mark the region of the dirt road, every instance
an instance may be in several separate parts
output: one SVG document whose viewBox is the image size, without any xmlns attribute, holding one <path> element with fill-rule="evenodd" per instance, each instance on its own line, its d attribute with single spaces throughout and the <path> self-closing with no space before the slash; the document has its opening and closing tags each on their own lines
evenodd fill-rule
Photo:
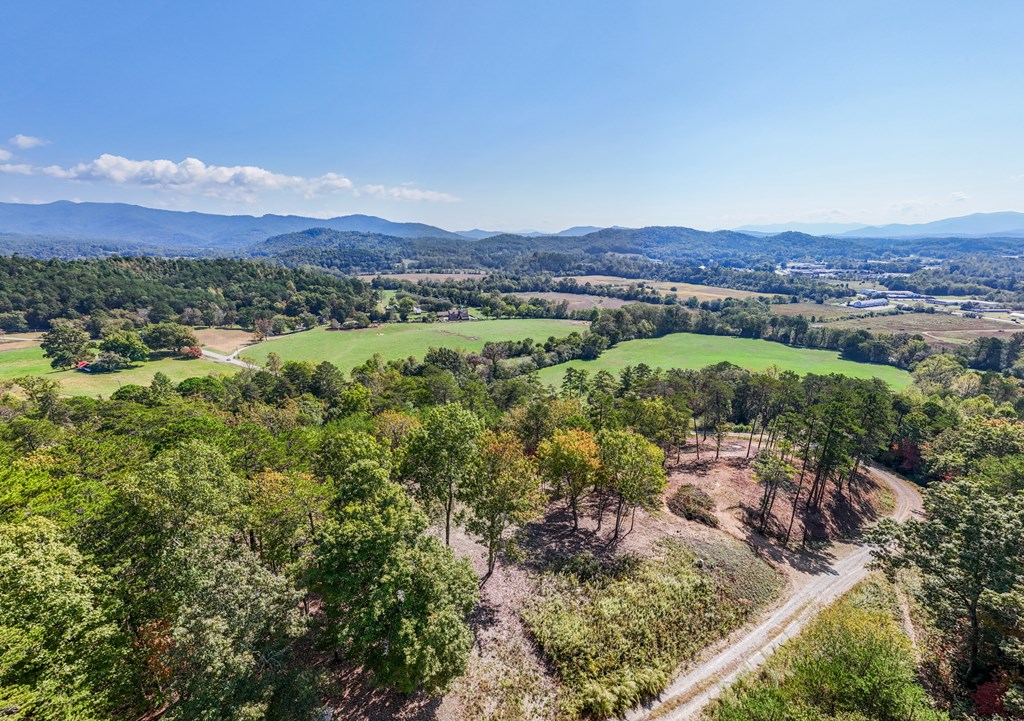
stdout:
<svg viewBox="0 0 1024 721">
<path fill-rule="evenodd" d="M 655 718 L 667 721 L 693 721 L 698 718 L 702 709 L 741 675 L 758 667 L 780 646 L 799 632 L 815 615 L 819 609 L 837 599 L 865 577 L 870 556 L 869 548 L 862 545 L 805 584 L 782 605 L 759 624 L 713 657 L 700 664 L 675 680 L 662 694 L 660 698 L 647 706 L 634 709 L 625 717 L 630 721 Z M 922 509 L 921 497 L 915 486 L 882 469 L 869 468 L 871 474 L 891 487 L 895 497 L 895 506 L 892 517 L 901 522 Z"/>
</svg>

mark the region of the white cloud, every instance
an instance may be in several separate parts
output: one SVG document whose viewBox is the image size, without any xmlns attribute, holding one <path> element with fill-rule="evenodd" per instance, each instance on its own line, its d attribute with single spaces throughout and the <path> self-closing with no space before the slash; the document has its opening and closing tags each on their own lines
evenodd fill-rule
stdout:
<svg viewBox="0 0 1024 721">
<path fill-rule="evenodd" d="M 950 194 L 950 200 L 954 202 L 965 202 L 970 198 L 966 192 L 958 191 Z"/>
<path fill-rule="evenodd" d="M 11 159 L 12 155 L 10 151 L 0 148 L 0 161 L 7 161 Z"/>
<path fill-rule="evenodd" d="M 455 196 L 447 193 L 434 191 L 415 189 L 404 183 L 402 187 L 387 187 L 380 185 L 366 185 L 360 190 L 365 193 L 376 197 L 418 201 L 447 202 L 452 202 L 460 200 Z"/>
<path fill-rule="evenodd" d="M 25 164 L 12 164 L 7 163 L 3 164 L 0 164 L 0 172 L 11 174 L 32 175 L 35 169 L 31 165 Z"/>
<path fill-rule="evenodd" d="M 20 149 L 29 149 L 50 144 L 49 141 L 35 136 L 20 134 L 18 134 L 9 139 L 10 144 Z"/>
<path fill-rule="evenodd" d="M 365 193 L 376 197 L 404 200 L 453 201 L 458 199 L 450 194 L 404 187 L 394 188 L 378 185 L 367 185 L 360 189 L 348 178 L 333 172 L 314 177 L 304 177 L 278 173 L 255 166 L 225 166 L 209 165 L 193 157 L 179 162 L 168 160 L 135 160 L 111 154 L 104 154 L 94 160 L 68 167 L 56 166 L 0 165 L 0 172 L 46 175 L 58 179 L 86 182 L 100 182 L 157 189 L 161 191 L 191 193 L 237 200 L 253 201 L 260 192 L 283 191 L 300 193 L 307 199 L 338 192 Z"/>
</svg>

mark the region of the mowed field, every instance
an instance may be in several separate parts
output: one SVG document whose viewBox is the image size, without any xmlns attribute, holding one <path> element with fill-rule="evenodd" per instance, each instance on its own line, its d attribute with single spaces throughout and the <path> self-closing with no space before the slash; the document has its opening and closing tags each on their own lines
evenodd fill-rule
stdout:
<svg viewBox="0 0 1024 721">
<path fill-rule="evenodd" d="M 840 373 L 853 377 L 866 378 L 879 377 L 898 390 L 910 384 L 910 373 L 891 366 L 862 363 L 841 359 L 836 352 L 821 350 L 795 348 L 764 340 L 682 333 L 657 338 L 624 342 L 605 352 L 594 361 L 574 361 L 540 370 L 541 381 L 557 387 L 561 383 L 565 370 L 571 366 L 593 373 L 599 370 L 606 370 L 616 375 L 625 366 L 644 363 L 651 367 L 696 369 L 726 361 L 751 370 L 762 371 L 774 366 L 801 374 L 810 373 L 824 374 Z"/>
<path fill-rule="evenodd" d="M 993 336 L 1005 336 L 1024 331 L 1024 327 L 1003 315 L 1003 319 L 987 318 L 968 318 L 943 312 L 934 313 L 909 313 L 861 318 L 837 321 L 833 327 L 867 330 L 876 333 L 920 333 L 929 342 L 938 344 L 955 345 L 965 344 L 978 337 Z"/>
<path fill-rule="evenodd" d="M 284 360 L 330 361 L 346 373 L 363 362 L 379 352 L 386 360 L 410 357 L 421 358 L 432 347 L 460 348 L 470 351 L 480 351 L 486 341 L 517 340 L 529 338 L 542 342 L 551 336 L 564 336 L 573 331 L 583 331 L 588 326 L 587 322 L 550 319 L 514 319 L 453 322 L 392 324 L 380 327 L 349 331 L 331 331 L 321 328 L 280 337 L 252 346 L 239 356 L 259 365 L 265 364 L 268 353 L 275 352 Z"/>
<path fill-rule="evenodd" d="M 721 299 L 729 297 L 736 298 L 742 298 L 758 296 L 763 294 L 748 291 L 686 283 L 625 278 L 621 277 L 604 275 L 583 275 L 581 276 L 566 276 L 574 278 L 581 285 L 588 283 L 592 285 L 611 285 L 619 287 L 625 287 L 642 282 L 648 286 L 654 288 L 667 295 L 673 294 L 672 288 L 675 288 L 674 294 L 684 300 L 694 296 L 700 301 Z"/>
<path fill-rule="evenodd" d="M 69 370 L 56 371 L 50 367 L 49 359 L 44 357 L 41 349 L 35 347 L 6 350 L 0 344 L 0 380 L 8 380 L 23 376 L 37 376 L 60 381 L 64 394 L 107 397 L 123 385 L 129 384 L 148 385 L 156 372 L 163 372 L 175 383 L 190 377 L 215 374 L 219 372 L 232 373 L 238 371 L 236 367 L 203 359 L 190 360 L 169 358 L 142 363 L 132 368 L 113 373 L 101 374 L 92 374 Z"/>
<path fill-rule="evenodd" d="M 546 292 L 525 292 L 513 294 L 521 298 L 539 298 L 556 302 L 567 301 L 569 310 L 588 310 L 594 308 L 617 308 L 639 301 L 630 301 L 617 298 L 574 293 Z"/>
</svg>

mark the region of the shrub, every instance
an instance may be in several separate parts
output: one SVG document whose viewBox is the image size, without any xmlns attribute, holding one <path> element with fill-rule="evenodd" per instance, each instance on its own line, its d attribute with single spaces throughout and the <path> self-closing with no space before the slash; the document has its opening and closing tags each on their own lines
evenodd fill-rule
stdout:
<svg viewBox="0 0 1024 721">
<path fill-rule="evenodd" d="M 714 501 L 705 491 L 691 484 L 682 484 L 668 500 L 668 508 L 677 515 L 691 521 L 695 521 L 711 527 L 718 527 L 718 520 L 714 513 Z"/>
<path fill-rule="evenodd" d="M 196 359 L 201 358 L 203 354 L 201 348 L 197 346 L 189 346 L 183 348 L 180 352 L 181 356 L 187 359 Z"/>
<path fill-rule="evenodd" d="M 916 671 L 911 644 L 896 622 L 891 589 L 868 580 L 824 611 L 794 639 L 785 645 L 759 672 L 743 679 L 726 692 L 709 717 L 713 721 L 802 721 L 806 719 L 873 719 L 879 721 L 936 721 L 949 718 L 943 713 L 932 709 L 922 687 L 916 683 Z"/>
<path fill-rule="evenodd" d="M 568 717 L 607 717 L 621 713 L 665 689 L 677 666 L 742 623 L 756 605 L 739 602 L 722 593 L 715 575 L 698 567 L 693 552 L 678 543 L 666 541 L 659 546 L 659 557 L 648 559 L 627 558 L 622 562 L 602 563 L 589 556 L 564 565 L 572 571 L 550 572 L 542 580 L 538 595 L 524 613 L 524 620 L 538 645 L 556 670 L 566 690 L 562 710 Z"/>
</svg>

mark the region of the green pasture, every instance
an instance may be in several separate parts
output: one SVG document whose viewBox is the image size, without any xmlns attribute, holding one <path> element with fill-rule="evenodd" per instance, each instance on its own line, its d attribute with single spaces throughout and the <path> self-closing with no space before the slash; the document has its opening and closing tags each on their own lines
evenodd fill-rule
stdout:
<svg viewBox="0 0 1024 721">
<path fill-rule="evenodd" d="M 511 319 L 450 322 L 389 324 L 380 327 L 346 331 L 335 331 L 319 328 L 273 339 L 247 348 L 239 357 L 260 365 L 265 364 L 268 353 L 275 352 L 284 360 L 330 361 L 346 373 L 379 352 L 386 360 L 410 357 L 421 358 L 432 347 L 458 348 L 479 352 L 487 341 L 533 339 L 541 342 L 552 336 L 561 337 L 573 331 L 584 331 L 588 324 L 584 322 L 553 319 Z"/>
<path fill-rule="evenodd" d="M 148 385 L 156 372 L 162 372 L 176 383 L 186 378 L 217 373 L 235 373 L 239 368 L 203 359 L 186 359 L 167 358 L 141 363 L 131 368 L 113 373 L 93 374 L 70 370 L 53 370 L 39 347 L 0 351 L 0 381 L 23 376 L 37 376 L 60 381 L 65 394 L 107 397 L 123 385 L 129 384 Z"/>
<path fill-rule="evenodd" d="M 626 366 L 644 363 L 651 367 L 696 369 L 726 361 L 751 370 L 762 371 L 773 366 L 801 374 L 810 373 L 823 374 L 838 373 L 861 378 L 879 377 L 896 389 L 902 389 L 911 382 L 910 375 L 906 371 L 890 366 L 857 362 L 841 359 L 836 351 L 796 348 L 765 340 L 683 333 L 677 333 L 654 339 L 644 339 L 624 342 L 604 352 L 598 359 L 591 361 L 574 361 L 540 370 L 540 377 L 543 382 L 556 386 L 560 384 L 565 371 L 569 366 L 589 371 L 606 370 L 616 374 Z"/>
</svg>

